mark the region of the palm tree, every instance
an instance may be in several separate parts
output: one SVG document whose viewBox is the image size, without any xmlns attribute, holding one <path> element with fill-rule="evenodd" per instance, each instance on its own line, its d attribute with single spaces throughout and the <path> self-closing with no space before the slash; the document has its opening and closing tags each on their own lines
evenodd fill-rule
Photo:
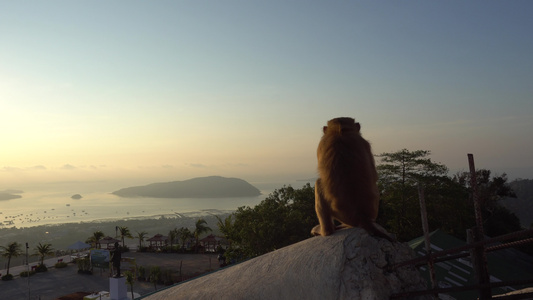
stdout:
<svg viewBox="0 0 533 300">
<path fill-rule="evenodd" d="M 182 249 L 185 248 L 185 244 L 187 240 L 191 237 L 193 237 L 193 235 L 191 232 L 188 228 L 183 227 L 176 231 L 179 238 L 182 242 Z"/>
<path fill-rule="evenodd" d="M 87 239 L 86 242 L 89 243 L 94 244 L 95 249 L 96 248 L 100 248 L 100 244 L 99 242 L 105 235 L 102 231 L 98 230 L 99 231 L 95 231 L 92 236 Z"/>
<path fill-rule="evenodd" d="M 125 237 L 132 238 L 134 238 L 133 237 L 130 232 L 128 227 L 126 227 L 118 226 L 119 232 L 120 230 L 120 234 L 122 241 L 122 246 L 124 249 L 125 241 Z"/>
<path fill-rule="evenodd" d="M 207 223 L 204 219 L 200 218 L 196 223 L 195 225 L 194 236 L 196 239 L 196 252 L 198 252 L 199 240 L 199 236 L 204 233 L 212 231 L 212 229 L 206 225 Z"/>
<path fill-rule="evenodd" d="M 172 252 L 173 244 L 176 239 L 177 235 L 177 230 L 176 228 L 169 231 L 168 238 L 170 242 L 170 252 Z"/>
<path fill-rule="evenodd" d="M 45 256 L 54 254 L 54 249 L 50 246 L 53 246 L 49 243 L 41 244 L 39 241 L 39 243 L 34 249 L 35 253 L 32 255 L 39 256 L 40 258 L 40 265 L 44 265 L 44 258 Z"/>
<path fill-rule="evenodd" d="M 139 251 L 141 250 L 143 242 L 147 235 L 147 232 L 142 231 L 140 232 L 136 231 L 137 235 L 136 237 L 139 239 Z"/>
<path fill-rule="evenodd" d="M 21 246 L 20 244 L 16 242 L 12 242 L 6 246 L 0 246 L 0 251 L 2 256 L 8 258 L 7 269 L 7 274 L 9 274 L 10 265 L 10 261 L 12 257 L 16 257 L 22 254 Z"/>
<path fill-rule="evenodd" d="M 232 235 L 233 226 L 232 221 L 232 215 L 230 215 L 223 220 L 219 216 L 215 216 L 217 219 L 217 225 L 219 229 L 224 235 L 226 239 L 230 240 Z"/>
</svg>

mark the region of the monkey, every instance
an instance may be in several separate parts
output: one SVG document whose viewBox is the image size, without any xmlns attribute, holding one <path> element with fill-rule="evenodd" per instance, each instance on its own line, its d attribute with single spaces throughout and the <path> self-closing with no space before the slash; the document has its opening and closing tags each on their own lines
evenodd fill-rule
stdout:
<svg viewBox="0 0 533 300">
<path fill-rule="evenodd" d="M 317 150 L 318 169 L 319 177 L 315 183 L 315 210 L 320 223 L 312 229 L 311 234 L 326 236 L 330 235 L 337 229 L 357 227 L 361 227 L 371 234 L 393 241 L 391 237 L 376 227 L 374 223 L 378 215 L 379 201 L 379 193 L 377 185 L 378 177 L 374 159 L 369 142 L 363 138 L 360 132 L 361 125 L 352 118 L 340 117 L 328 121 L 327 126 L 323 126 L 323 135 L 319 143 Z M 342 224 L 336 227 L 334 223 L 334 219 Z"/>
</svg>

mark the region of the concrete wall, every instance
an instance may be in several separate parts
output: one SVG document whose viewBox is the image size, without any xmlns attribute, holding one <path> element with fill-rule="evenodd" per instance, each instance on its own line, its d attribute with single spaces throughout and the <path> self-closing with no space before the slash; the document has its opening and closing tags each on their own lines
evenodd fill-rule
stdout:
<svg viewBox="0 0 533 300">
<path fill-rule="evenodd" d="M 392 243 L 384 239 L 369 236 L 365 230 L 358 228 L 340 230 L 330 237 L 314 237 L 253 259 L 182 284 L 177 285 L 144 298 L 150 300 L 177 299 L 349 299 L 388 299 L 391 294 L 404 291 L 426 289 L 425 282 L 417 270 L 411 267 L 404 267 L 392 272 L 385 271 L 388 265 L 414 258 L 414 253 L 406 244 Z"/>
</svg>

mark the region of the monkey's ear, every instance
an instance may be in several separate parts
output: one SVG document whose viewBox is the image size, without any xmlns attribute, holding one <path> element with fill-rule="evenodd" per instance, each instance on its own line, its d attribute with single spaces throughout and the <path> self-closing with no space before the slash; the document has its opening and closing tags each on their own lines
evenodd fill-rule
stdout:
<svg viewBox="0 0 533 300">
<path fill-rule="evenodd" d="M 328 128 L 327 126 L 323 126 L 323 133 L 325 134 Z"/>
<path fill-rule="evenodd" d="M 356 132 L 360 132 L 360 127 L 361 129 L 360 123 L 356 122 L 354 125 L 354 127 L 356 131 Z"/>
</svg>

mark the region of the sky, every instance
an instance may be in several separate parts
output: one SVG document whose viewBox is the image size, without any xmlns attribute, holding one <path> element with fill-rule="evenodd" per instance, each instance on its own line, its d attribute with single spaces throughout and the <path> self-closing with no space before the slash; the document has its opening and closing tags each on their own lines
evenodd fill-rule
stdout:
<svg viewBox="0 0 533 300">
<path fill-rule="evenodd" d="M 474 153 L 477 168 L 489 169 L 498 174 L 506 172 L 510 178 L 533 178 L 533 17 L 533 1 L 254 1 L 69 1 L 0 1 L 0 190 L 34 183 L 123 180 L 150 183 L 213 175 L 241 178 L 253 182 L 316 178 L 316 148 L 327 120 L 342 116 L 352 117 L 361 123 L 363 136 L 371 142 L 375 154 L 402 150 L 431 150 L 431 160 L 448 165 L 451 173 L 468 170 L 467 153 Z"/>
</svg>

